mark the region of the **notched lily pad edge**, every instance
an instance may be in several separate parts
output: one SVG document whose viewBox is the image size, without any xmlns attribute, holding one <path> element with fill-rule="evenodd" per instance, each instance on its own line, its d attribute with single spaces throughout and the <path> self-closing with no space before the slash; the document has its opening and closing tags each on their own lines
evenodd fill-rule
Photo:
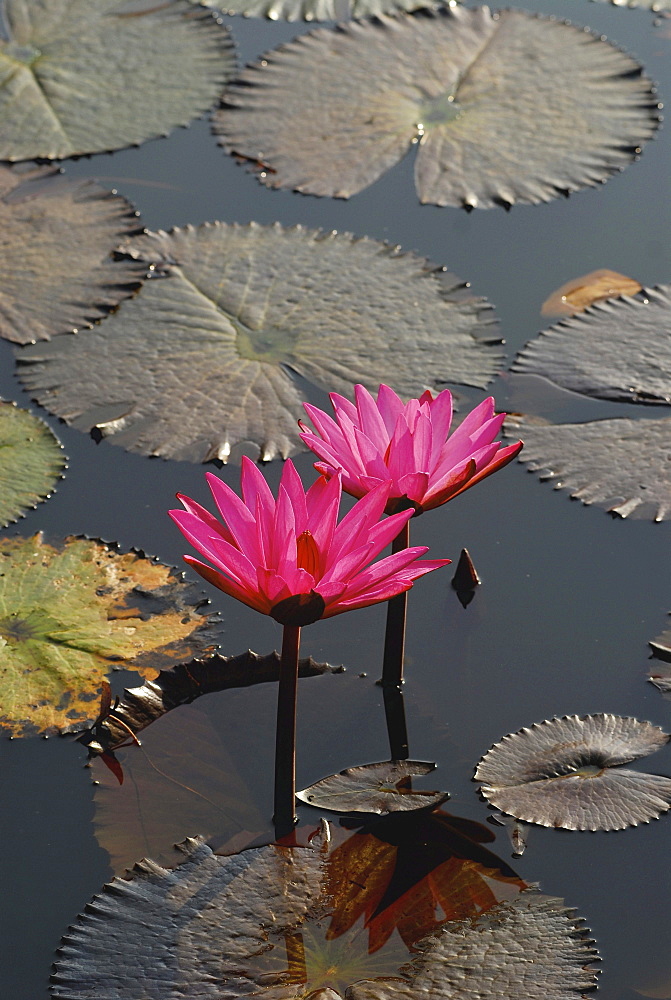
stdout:
<svg viewBox="0 0 671 1000">
<path fill-rule="evenodd" d="M 122 697 L 108 715 L 99 720 L 98 724 L 77 738 L 94 755 L 104 752 L 112 752 L 128 741 L 130 731 L 135 735 L 174 708 L 191 703 L 205 694 L 279 680 L 280 654 L 276 651 L 264 656 L 249 650 L 237 656 L 227 657 L 217 651 L 161 671 L 154 679 L 134 688 L 125 688 Z M 307 657 L 299 660 L 299 677 L 306 677 L 345 672 L 345 667 L 334 667 Z"/>
<path fill-rule="evenodd" d="M 59 471 L 53 473 L 54 483 L 48 492 L 41 496 L 33 503 L 29 502 L 22 504 L 23 509 L 15 516 L 5 521 L 0 521 L 0 530 L 3 530 L 19 522 L 31 512 L 39 507 L 40 503 L 49 500 L 57 491 L 59 482 L 64 480 L 69 467 L 68 463 L 69 459 L 62 443 L 56 434 L 44 418 L 40 415 L 19 405 L 15 400 L 7 400 L 0 396 L 0 404 L 7 404 L 19 409 L 23 409 L 49 431 L 60 451 L 62 460 Z"/>
</svg>

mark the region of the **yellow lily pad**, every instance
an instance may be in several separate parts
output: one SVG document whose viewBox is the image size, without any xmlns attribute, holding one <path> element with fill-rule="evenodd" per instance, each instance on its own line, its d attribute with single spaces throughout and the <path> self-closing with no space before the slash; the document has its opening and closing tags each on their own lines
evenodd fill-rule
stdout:
<svg viewBox="0 0 671 1000">
<path fill-rule="evenodd" d="M 101 682 L 111 669 L 133 669 L 146 676 L 212 648 L 214 617 L 198 612 L 204 601 L 197 590 L 183 581 L 177 571 L 134 552 L 120 553 L 112 546 L 85 538 L 69 537 L 53 544 L 45 542 L 41 533 L 29 538 L 3 539 L 0 546 L 0 726 L 13 735 L 75 731 L 90 725 L 97 715 Z"/>
</svg>

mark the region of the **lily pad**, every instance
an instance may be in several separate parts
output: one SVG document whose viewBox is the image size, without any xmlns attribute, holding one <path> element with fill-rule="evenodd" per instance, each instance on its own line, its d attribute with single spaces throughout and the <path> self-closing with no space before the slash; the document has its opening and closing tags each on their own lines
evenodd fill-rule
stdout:
<svg viewBox="0 0 671 1000">
<path fill-rule="evenodd" d="M 621 764 L 646 756 L 664 746 L 671 737 L 656 726 L 630 718 L 600 714 L 557 718 L 537 724 L 506 737 L 488 751 L 476 768 L 475 780 L 481 783 L 481 794 L 496 808 L 525 822 L 574 830 L 618 830 L 657 818 L 671 807 L 671 779 L 619 768 Z"/>
<path fill-rule="evenodd" d="M 542 316 L 566 316 L 583 311 L 595 302 L 623 295 L 634 295 L 643 290 L 641 285 L 636 280 L 608 269 L 598 269 L 583 276 L 566 282 L 546 299 L 541 308 Z"/>
<path fill-rule="evenodd" d="M 668 405 L 671 401 L 671 284 L 643 290 L 639 297 L 626 296 L 595 304 L 583 313 L 556 324 L 527 345 L 512 365 L 512 371 L 543 376 L 564 388 L 593 397 L 618 401 Z"/>
<path fill-rule="evenodd" d="M 601 38 L 571 24 L 512 9 L 493 14 L 487 7 L 466 8 L 460 5 L 427 12 L 338 25 L 336 29 L 319 29 L 264 55 L 261 61 L 247 68 L 225 93 L 225 106 L 214 114 L 214 130 L 227 151 L 247 160 L 265 186 L 345 198 L 365 189 L 416 145 L 415 181 L 421 203 L 484 208 L 521 202 L 537 203 L 602 181 L 631 162 L 659 125 L 659 105 L 654 89 L 634 60 Z"/>
<path fill-rule="evenodd" d="M 142 969 L 142 996 L 148 1000 L 184 995 L 223 1000 L 262 995 L 270 1000 L 381 997 L 528 997 L 532 1000 L 563 1000 L 595 985 L 595 971 L 586 966 L 597 958 L 592 943 L 573 914 L 558 900 L 528 892 L 466 920 L 448 923 L 418 946 L 420 953 L 407 965 L 408 951 L 396 941 L 390 948 L 370 955 L 360 935 L 350 931 L 334 939 L 325 939 L 323 924 L 333 906 L 327 843 L 310 848 L 264 847 L 230 857 L 218 857 L 197 839 L 180 845 L 187 858 L 171 872 L 148 860 L 136 865 L 129 880 L 117 879 L 105 887 L 67 933 L 59 952 L 51 991 L 58 1000 L 87 1000 L 92 996 L 114 996 L 115 1000 L 136 1000 L 138 969 Z"/>
<path fill-rule="evenodd" d="M 31 538 L 4 538 L 0 545 L 0 725 L 13 735 L 32 732 L 77 731 L 91 724 L 96 715 L 101 682 L 109 670 L 125 668 L 147 675 L 212 647 L 216 618 L 198 613 L 206 600 L 173 569 L 133 552 L 124 554 L 101 542 L 73 536 L 49 545 L 39 533 Z"/>
<path fill-rule="evenodd" d="M 296 797 L 307 804 L 343 813 L 361 812 L 379 814 L 420 809 L 438 806 L 449 797 L 448 793 L 412 790 L 407 779 L 413 776 L 425 775 L 434 770 L 436 765 L 432 763 L 406 760 L 399 760 L 368 764 L 349 768 L 320 780 L 302 791 L 297 792 Z"/>
<path fill-rule="evenodd" d="M 634 420 L 621 418 L 607 419 L 577 424 L 552 425 L 537 417 L 517 415 L 506 419 L 504 435 L 524 438 L 525 446 L 519 457 L 531 471 L 539 471 L 541 480 L 555 479 L 554 488 L 568 490 L 571 496 L 588 505 L 593 503 L 615 515 L 636 519 L 649 518 L 659 522 L 671 517 L 671 465 L 669 461 L 669 442 L 671 438 L 671 418 Z"/>
<path fill-rule="evenodd" d="M 234 47 L 227 30 L 219 24 L 212 13 L 182 0 L 155 4 L 146 11 L 125 10 L 123 0 L 43 0 L 37 5 L 18 0 L 5 0 L 3 11 L 9 39 L 0 41 L 0 159 L 16 161 L 36 158 L 55 159 L 122 148 L 167 133 L 177 125 L 183 125 L 215 104 L 225 83 L 235 69 Z"/>
<path fill-rule="evenodd" d="M 401 11 L 409 11 L 438 5 L 424 0 L 202 0 L 203 4 L 226 15 L 240 14 L 247 17 L 265 17 L 272 20 L 339 21 L 351 18 L 360 18 Z"/>
<path fill-rule="evenodd" d="M 12 403 L 0 400 L 0 527 L 4 527 L 23 516 L 28 509 L 49 498 L 57 480 L 62 477 L 66 462 L 60 442 L 42 420 Z"/>
<path fill-rule="evenodd" d="M 0 225 L 3 237 L 0 247 L 0 268 L 3 278 L 0 294 L 0 337 L 22 344 L 47 339 L 57 333 L 74 332 L 105 316 L 140 285 L 146 271 L 142 263 L 127 257 L 113 257 L 113 252 L 121 241 L 141 231 L 137 215 L 126 200 L 88 180 L 69 180 L 52 167 L 8 167 L 0 165 Z"/>
<path fill-rule="evenodd" d="M 324 389 L 349 394 L 357 381 L 375 389 L 383 380 L 408 397 L 448 380 L 483 386 L 500 365 L 501 349 L 492 345 L 492 308 L 452 275 L 419 257 L 370 239 L 305 229 L 214 224 L 147 235 L 125 248 L 161 276 L 146 282 L 138 295 L 86 336 L 63 336 L 20 352 L 21 379 L 43 405 L 76 427 L 112 435 L 112 441 L 138 453 L 194 461 L 226 460 L 233 446 L 246 440 L 258 446 L 263 461 L 301 449 L 296 420 L 303 416 L 302 393 L 289 373 L 290 368 Z"/>
</svg>

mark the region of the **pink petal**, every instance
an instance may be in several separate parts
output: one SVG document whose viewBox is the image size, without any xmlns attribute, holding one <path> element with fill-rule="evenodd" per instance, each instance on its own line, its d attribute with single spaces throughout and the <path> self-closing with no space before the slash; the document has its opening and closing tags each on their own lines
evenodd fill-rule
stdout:
<svg viewBox="0 0 671 1000">
<path fill-rule="evenodd" d="M 198 551 L 203 555 L 215 562 L 218 560 L 213 544 L 215 538 L 230 545 L 220 534 L 214 535 L 206 525 L 195 515 L 188 511 L 172 510 L 168 513 L 187 541 Z"/>
<path fill-rule="evenodd" d="M 430 469 L 434 469 L 442 448 L 448 436 L 453 416 L 453 404 L 451 391 L 446 389 L 441 392 L 431 403 L 430 410 L 433 431 L 432 446 L 432 452 L 430 462 Z"/>
<path fill-rule="evenodd" d="M 327 568 L 332 565 L 342 552 L 357 545 L 357 539 L 360 533 L 366 533 L 381 517 L 389 497 L 390 485 L 385 483 L 370 492 L 355 504 L 336 527 L 328 557 Z"/>
<path fill-rule="evenodd" d="M 211 534 L 215 535 L 219 535 L 228 541 L 234 543 L 233 537 L 225 525 L 212 515 L 210 512 L 195 501 L 183 495 L 178 493 L 177 497 L 187 511 L 191 513 L 204 523 L 210 530 Z"/>
<path fill-rule="evenodd" d="M 357 410 L 359 415 L 359 425 L 362 431 L 371 442 L 373 447 L 383 456 L 389 442 L 389 435 L 377 405 L 368 391 L 363 385 L 357 384 L 354 389 Z"/>
<path fill-rule="evenodd" d="M 499 450 L 495 459 L 487 466 L 475 474 L 467 484 L 466 484 L 454 494 L 455 496 L 486 478 L 493 473 L 511 462 L 519 453 L 523 446 L 523 442 L 521 441 L 506 447 Z"/>
<path fill-rule="evenodd" d="M 212 585 L 257 611 L 267 614 L 270 612 L 270 606 L 266 600 L 256 592 L 239 586 L 225 576 L 193 557 L 184 555 L 184 560 L 189 565 L 204 579 Z"/>
<path fill-rule="evenodd" d="M 441 505 L 463 490 L 472 480 L 476 473 L 476 465 L 474 459 L 469 459 L 457 466 L 440 479 L 430 485 L 422 503 L 423 510 L 429 510 Z"/>
<path fill-rule="evenodd" d="M 257 561 L 261 558 L 257 546 L 257 540 L 256 519 L 254 514 L 230 487 L 216 476 L 211 473 L 206 473 L 206 478 L 216 504 L 232 535 L 236 545 L 242 551 L 246 552 L 252 560 Z"/>
<path fill-rule="evenodd" d="M 211 544 L 213 555 L 209 556 L 218 568 L 222 570 L 241 586 L 256 589 L 256 565 L 242 552 L 222 539 L 212 538 Z"/>
<path fill-rule="evenodd" d="M 260 469 L 246 456 L 242 456 L 241 489 L 245 504 L 251 512 L 256 510 L 256 497 L 260 498 L 265 517 L 269 518 L 274 515 L 275 501 L 269 486 Z"/>
<path fill-rule="evenodd" d="M 280 485 L 287 491 L 294 512 L 295 530 L 297 536 L 307 529 L 308 518 L 307 513 L 305 491 L 300 476 L 291 460 L 287 459 L 284 464 L 280 481 Z"/>
<path fill-rule="evenodd" d="M 401 477 L 397 482 L 398 496 L 405 496 L 414 501 L 421 504 L 429 486 L 429 477 L 427 473 L 422 472 L 410 473 Z"/>
<path fill-rule="evenodd" d="M 385 384 L 381 384 L 378 391 L 377 402 L 377 406 L 384 423 L 388 435 L 390 438 L 395 429 L 397 422 L 399 416 L 404 413 L 405 408 L 403 402 L 393 390 Z"/>
<path fill-rule="evenodd" d="M 341 425 L 341 417 L 344 416 L 350 420 L 353 424 L 358 424 L 358 415 L 356 407 L 351 401 L 337 393 L 333 392 L 328 394 L 335 413 L 337 422 Z"/>
<path fill-rule="evenodd" d="M 337 522 L 342 491 L 340 476 L 336 475 L 331 480 L 326 480 L 321 476 L 310 488 L 306 496 L 307 516 L 307 527 L 311 532 L 319 550 L 323 556 L 327 554 L 331 546 Z"/>
<path fill-rule="evenodd" d="M 269 568 L 273 569 L 286 579 L 288 586 L 292 588 L 293 576 L 297 570 L 296 549 L 296 535 L 294 514 L 290 498 L 284 487 L 280 485 L 275 511 L 275 519 L 270 543 L 269 560 Z"/>
</svg>

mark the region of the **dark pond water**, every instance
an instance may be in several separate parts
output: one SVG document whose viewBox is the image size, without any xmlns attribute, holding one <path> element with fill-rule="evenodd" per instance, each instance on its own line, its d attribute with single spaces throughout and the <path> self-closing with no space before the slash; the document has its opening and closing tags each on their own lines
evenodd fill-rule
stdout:
<svg viewBox="0 0 671 1000">
<path fill-rule="evenodd" d="M 621 521 L 574 502 L 514 464 L 459 499 L 413 522 L 413 541 L 431 545 L 432 554 L 455 557 L 467 545 L 484 584 L 465 610 L 449 586 L 450 571 L 432 574 L 410 595 L 406 698 L 411 755 L 439 763 L 436 782 L 452 793 L 450 811 L 484 823 L 489 813 L 471 781 L 474 764 L 493 742 L 523 726 L 557 715 L 606 711 L 671 726 L 669 704 L 645 681 L 649 640 L 663 629 L 670 606 L 669 525 Z M 298 223 L 386 239 L 446 265 L 497 307 L 509 357 L 547 324 L 539 312 L 542 301 L 562 282 L 602 266 L 633 276 L 650 286 L 671 276 L 671 136 L 663 130 L 638 161 L 604 185 L 546 205 L 469 213 L 417 204 L 410 157 L 349 203 L 268 191 L 218 149 L 205 120 L 138 149 L 63 164 L 68 176 L 95 176 L 133 201 L 149 229 L 211 220 Z M 17 1000 L 45 998 L 51 962 L 63 932 L 113 872 L 94 834 L 94 790 L 83 747 L 66 738 L 1 742 L 3 784 L 3 933 L 7 955 L 0 970 L 0 995 Z M 600 994 L 608 1000 L 671 996 L 670 818 L 614 834 L 573 834 L 533 828 L 526 855 L 512 863 L 520 875 L 577 908 L 592 930 L 604 960 Z M 65 446 L 70 468 L 53 499 L 28 515 L 12 532 L 77 533 L 136 546 L 170 564 L 180 564 L 184 546 L 165 514 L 176 490 L 205 500 L 204 470 L 196 465 L 143 459 L 73 431 L 46 416 Z M 384 610 L 379 606 L 304 629 L 303 653 L 348 667 L 345 675 L 300 682 L 298 787 L 346 766 L 385 758 L 388 752 L 380 690 L 374 683 L 380 668 Z M 268 685 L 222 696 L 219 739 L 264 821 L 270 814 L 274 689 Z M 671 20 L 656 26 L 650 13 L 566 0 L 524 5 L 592 27 L 639 58 L 667 101 L 671 94 Z M 571 420 L 649 413 L 571 396 L 538 379 L 502 373 L 491 386 L 500 407 Z M 224 653 L 269 652 L 279 641 L 278 625 L 212 592 L 225 624 Z M 295 25 L 230 18 L 242 63 L 307 28 Z M 0 341 L 0 395 L 30 406 L 14 375 L 13 349 Z M 671 775 L 671 747 L 645 762 L 644 769 Z M 492 848 L 508 860 L 511 848 L 502 830 Z M 296 464 L 308 482 L 312 463 L 303 455 Z M 229 467 L 221 475 L 236 487 L 239 470 Z M 280 464 L 267 467 L 270 481 L 277 482 Z M 467 391 L 466 397 L 476 403 L 483 394 Z M 133 677 L 118 675 L 118 690 Z"/>
</svg>

